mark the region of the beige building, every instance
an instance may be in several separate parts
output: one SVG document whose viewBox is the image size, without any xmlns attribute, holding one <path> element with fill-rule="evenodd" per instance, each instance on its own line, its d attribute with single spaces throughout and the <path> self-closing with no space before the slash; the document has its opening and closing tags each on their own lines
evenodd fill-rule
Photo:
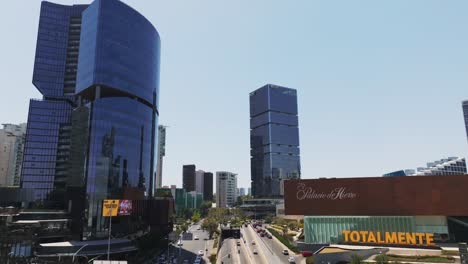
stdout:
<svg viewBox="0 0 468 264">
<path fill-rule="evenodd" d="M 27 124 L 23 123 L 18 125 L 12 124 L 3 124 L 3 129 L 0 129 L 0 186 L 20 186 L 20 181 L 21 169 L 23 154 L 24 144 L 26 129 L 26 125 Z"/>
</svg>

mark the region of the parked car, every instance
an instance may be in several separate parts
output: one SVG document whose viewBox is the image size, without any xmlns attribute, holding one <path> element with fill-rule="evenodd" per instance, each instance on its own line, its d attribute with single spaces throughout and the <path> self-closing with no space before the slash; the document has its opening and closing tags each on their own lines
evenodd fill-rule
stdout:
<svg viewBox="0 0 468 264">
<path fill-rule="evenodd" d="M 260 236 L 263 237 L 265 237 L 265 233 L 264 232 L 260 232 Z"/>
<path fill-rule="evenodd" d="M 291 263 L 296 263 L 295 258 L 292 256 L 291 255 L 288 259 L 288 262 Z"/>
<path fill-rule="evenodd" d="M 284 254 L 282 255 L 289 255 L 289 251 L 286 249 L 284 249 L 282 253 Z"/>
<path fill-rule="evenodd" d="M 302 256 L 304 257 L 308 257 L 313 255 L 314 254 L 310 251 L 302 251 Z"/>
<path fill-rule="evenodd" d="M 268 233 L 267 236 L 269 239 L 272 239 L 272 235 Z"/>
</svg>

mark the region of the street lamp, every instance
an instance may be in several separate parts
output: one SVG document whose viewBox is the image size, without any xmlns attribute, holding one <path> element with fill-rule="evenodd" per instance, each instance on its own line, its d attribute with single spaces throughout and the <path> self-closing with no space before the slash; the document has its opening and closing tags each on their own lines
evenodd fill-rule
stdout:
<svg viewBox="0 0 468 264">
<path fill-rule="evenodd" d="M 76 256 L 78 252 L 82 250 L 84 247 L 88 246 L 88 244 L 86 244 L 84 245 L 77 250 L 73 255 L 72 259 L 72 263 L 74 263 L 75 256 Z"/>
</svg>

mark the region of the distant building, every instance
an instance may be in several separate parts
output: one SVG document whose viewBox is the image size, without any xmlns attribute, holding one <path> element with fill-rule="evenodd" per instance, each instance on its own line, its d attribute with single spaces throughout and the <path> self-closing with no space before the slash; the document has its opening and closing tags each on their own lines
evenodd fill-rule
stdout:
<svg viewBox="0 0 468 264">
<path fill-rule="evenodd" d="M 281 198 L 283 195 L 283 181 L 289 179 L 300 179 L 301 175 L 299 143 L 298 113 L 297 98 L 297 90 L 289 88 L 268 84 L 250 93 L 250 135 L 251 157 L 251 177 L 252 195 L 256 198 Z"/>
<path fill-rule="evenodd" d="M 18 125 L 12 124 L 3 124 L 3 129 L 0 129 L 0 186 L 20 186 L 20 178 L 22 165 L 24 144 L 25 138 L 26 129 L 26 125 L 27 124 L 23 123 Z"/>
<path fill-rule="evenodd" d="M 162 184 L 162 177 L 163 161 L 163 157 L 165 156 L 166 136 L 166 126 L 160 125 L 158 127 L 158 160 L 156 174 L 156 178 L 155 182 L 156 184 L 156 188 L 161 188 Z"/>
<path fill-rule="evenodd" d="M 197 190 L 196 189 L 196 169 L 195 165 L 191 164 L 193 165 L 183 165 L 183 189 L 187 191 L 188 192 Z"/>
<path fill-rule="evenodd" d="M 169 188 L 160 188 L 156 189 L 156 197 L 171 197 L 174 199 L 175 209 L 177 215 L 182 215 L 185 209 L 196 209 L 200 208 L 200 207 L 203 202 L 203 194 L 196 192 L 187 192 L 182 188 L 177 188 L 174 184 Z"/>
<path fill-rule="evenodd" d="M 240 189 L 239 187 L 239 196 L 245 196 L 246 194 L 245 188 L 241 187 Z"/>
<path fill-rule="evenodd" d="M 216 172 L 216 179 L 217 183 L 216 188 L 216 201 L 217 207 L 224 208 L 228 207 L 232 207 L 236 202 L 237 182 L 237 174 L 224 171 Z"/>
<path fill-rule="evenodd" d="M 249 186 L 247 193 L 247 195 L 251 196 L 251 189 Z"/>
<path fill-rule="evenodd" d="M 465 158 L 453 157 L 449 157 L 444 159 L 443 159 L 432 162 L 428 162 L 426 167 L 418 167 L 416 171 L 411 169 L 407 170 L 401 170 L 385 174 L 382 176 L 411 176 L 434 175 L 448 175 L 467 174 L 466 162 Z"/>
<path fill-rule="evenodd" d="M 202 170 L 197 170 L 195 174 L 195 191 L 199 193 L 203 193 L 204 191 L 204 173 L 206 173 Z"/>
<path fill-rule="evenodd" d="M 209 172 L 205 172 L 204 175 L 204 179 L 203 196 L 205 201 L 212 201 L 213 199 L 213 173 Z"/>
</svg>

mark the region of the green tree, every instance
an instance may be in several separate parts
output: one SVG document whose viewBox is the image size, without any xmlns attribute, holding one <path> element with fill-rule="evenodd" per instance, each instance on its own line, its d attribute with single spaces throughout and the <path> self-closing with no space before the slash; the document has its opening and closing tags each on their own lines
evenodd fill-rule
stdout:
<svg viewBox="0 0 468 264">
<path fill-rule="evenodd" d="M 203 221 L 202 226 L 202 228 L 208 231 L 210 239 L 214 236 L 213 235 L 216 231 L 218 227 L 218 222 L 216 222 L 216 220 L 211 218 L 207 218 Z"/>
<path fill-rule="evenodd" d="M 207 216 L 209 211 L 212 207 L 212 202 L 210 201 L 205 201 L 201 204 L 200 208 L 200 212 L 202 217 L 206 217 Z"/>
<path fill-rule="evenodd" d="M 195 211 L 192 216 L 191 219 L 193 222 L 197 222 L 200 221 L 201 217 L 200 211 L 196 210 Z"/>
<path fill-rule="evenodd" d="M 295 221 L 290 221 L 287 225 L 290 230 L 296 230 L 298 227 L 298 223 Z"/>
<path fill-rule="evenodd" d="M 365 263 L 363 261 L 363 257 L 359 255 L 355 254 L 352 254 L 351 256 L 351 260 L 350 264 L 361 264 Z"/>
<path fill-rule="evenodd" d="M 182 223 L 184 224 L 180 225 L 180 228 L 184 234 L 188 229 L 188 224 L 186 223 Z"/>
<path fill-rule="evenodd" d="M 389 259 L 387 255 L 383 254 L 380 254 L 375 257 L 375 259 L 376 263 L 379 264 L 387 264 L 389 263 Z"/>
</svg>

